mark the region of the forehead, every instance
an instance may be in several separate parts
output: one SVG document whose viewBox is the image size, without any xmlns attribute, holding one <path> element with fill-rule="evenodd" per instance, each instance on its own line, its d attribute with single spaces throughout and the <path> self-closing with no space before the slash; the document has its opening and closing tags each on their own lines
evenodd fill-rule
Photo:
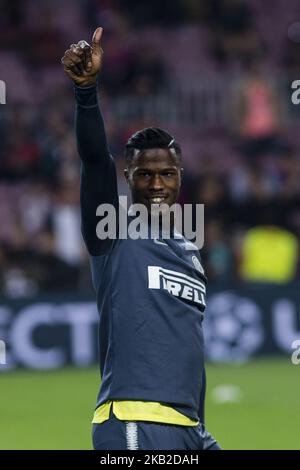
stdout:
<svg viewBox="0 0 300 470">
<path fill-rule="evenodd" d="M 166 167 L 179 166 L 178 157 L 172 153 L 169 149 L 157 148 L 153 149 L 147 149 L 138 154 L 132 161 L 133 166 L 140 168 L 152 168 L 157 167 L 161 168 Z"/>
</svg>

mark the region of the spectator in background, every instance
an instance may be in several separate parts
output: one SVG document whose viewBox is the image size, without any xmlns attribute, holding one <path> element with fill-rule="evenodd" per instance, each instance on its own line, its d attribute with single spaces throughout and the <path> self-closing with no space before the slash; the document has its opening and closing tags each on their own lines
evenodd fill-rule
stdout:
<svg viewBox="0 0 300 470">
<path fill-rule="evenodd" d="M 23 186 L 19 194 L 17 206 L 21 224 L 26 233 L 28 238 L 32 240 L 42 232 L 47 225 L 52 210 L 50 192 L 46 185 L 39 181 L 35 181 Z"/>
<path fill-rule="evenodd" d="M 300 161 L 298 152 L 291 151 L 286 154 L 284 154 L 278 165 L 280 184 L 279 190 L 277 196 L 280 203 L 279 212 L 284 215 L 284 220 L 286 228 L 294 233 L 300 240 L 300 187 L 299 183 L 300 179 Z"/>
<path fill-rule="evenodd" d="M 232 213 L 233 223 L 237 226 L 238 224 L 243 227 L 248 228 L 257 224 L 259 215 L 267 209 L 271 203 L 272 197 L 271 188 L 261 171 L 252 168 L 246 170 L 247 182 L 243 199 L 239 200 L 238 199 L 233 202 Z"/>
<path fill-rule="evenodd" d="M 80 265 L 83 258 L 83 244 L 80 229 L 80 221 L 79 198 L 78 189 L 79 183 L 78 178 L 76 181 L 72 180 L 68 181 L 64 180 L 58 189 L 55 196 L 55 201 L 52 214 L 52 224 L 54 240 L 54 249 L 57 256 L 66 263 L 70 265 Z"/>
<path fill-rule="evenodd" d="M 298 153 L 292 150 L 288 150 L 281 158 L 278 163 L 278 169 L 280 181 L 280 187 L 279 194 L 282 200 L 287 200 L 291 205 L 294 199 L 299 199 L 300 195 L 300 187 L 299 183 L 300 179 L 300 161 Z"/>
<path fill-rule="evenodd" d="M 105 43 L 105 49 L 107 52 L 108 62 L 103 70 L 103 76 L 101 79 L 102 88 L 107 94 L 122 95 L 126 94 L 147 95 L 155 94 L 159 92 L 162 93 L 167 84 L 167 72 L 163 61 L 158 51 L 152 46 L 143 45 L 142 47 L 132 46 L 128 40 L 122 40 L 120 37 L 120 32 L 108 34 Z"/>
<path fill-rule="evenodd" d="M 6 49 L 15 50 L 21 47 L 20 34 L 20 30 L 22 30 L 24 14 L 24 11 L 26 7 L 24 0 L 0 0 L 0 39 L 1 49 Z"/>
<path fill-rule="evenodd" d="M 164 26 L 168 27 L 180 24 L 185 21 L 185 10 L 183 2 L 180 0 L 172 0 L 172 2 L 159 0 L 152 0 L 148 2 L 142 2 L 139 0 L 118 0 L 118 4 L 122 11 L 138 28 L 140 27 L 152 25 L 159 26 Z"/>
<path fill-rule="evenodd" d="M 77 244 L 74 235 L 70 236 L 73 218 L 71 209 L 69 214 L 65 212 L 63 223 L 61 219 L 62 212 L 61 207 L 55 213 L 49 190 L 44 184 L 35 183 L 22 186 L 18 185 L 5 191 L 7 200 L 4 209 L 9 205 L 15 209 L 10 214 L 12 220 L 5 220 L 10 224 L 3 227 L 0 233 L 0 275 L 1 279 L 0 292 L 6 295 L 15 297 L 22 296 L 30 296 L 42 291 L 48 291 L 73 290 L 77 288 L 83 259 L 78 253 L 80 249 L 76 250 L 81 240 Z M 77 254 L 76 263 L 70 263 L 70 251 Z M 62 243 L 61 238 L 64 236 L 68 237 L 64 246 L 65 251 L 62 255 Z M 78 213 L 78 201 L 74 211 Z M 73 190 L 77 193 L 76 184 Z M 65 230 L 64 234 L 60 230 Z"/>
<path fill-rule="evenodd" d="M 300 29 L 299 27 L 298 37 L 293 40 L 287 38 L 285 42 L 282 54 L 282 64 L 286 71 L 290 82 L 299 79 L 300 73 Z"/>
<path fill-rule="evenodd" d="M 234 92 L 235 135 L 224 135 L 229 144 L 229 151 L 221 146 L 220 153 L 210 150 L 211 141 L 223 140 L 223 129 L 213 129 L 213 135 L 206 135 L 212 128 L 204 126 L 199 139 L 198 121 L 192 121 L 190 128 L 180 127 L 183 143 L 189 143 L 187 165 L 180 202 L 189 202 L 193 190 L 195 202 L 205 203 L 206 238 L 203 253 L 210 279 L 226 278 L 227 268 L 234 270 L 232 258 L 240 235 L 256 226 L 266 228 L 259 216 L 276 200 L 279 218 L 274 225 L 300 236 L 300 139 L 290 126 L 286 136 L 293 152 L 282 148 L 282 135 L 285 131 L 281 95 L 271 79 L 274 71 L 264 74 L 259 63 L 248 58 L 256 56 L 265 33 L 255 26 L 265 19 L 249 0 L 186 0 L 141 2 L 137 0 L 87 0 L 83 2 L 71 2 L 82 22 L 77 25 L 84 30 L 94 23 L 105 25 L 104 45 L 106 58 L 101 81 L 102 107 L 109 101 L 105 114 L 111 153 L 118 157 L 123 155 L 123 146 L 135 129 L 153 125 L 151 112 L 144 112 L 146 103 L 152 103 L 152 94 L 170 90 L 170 58 L 164 57 L 157 46 L 159 38 L 163 48 L 166 40 L 159 23 L 171 28 L 179 24 L 178 40 L 187 39 L 181 27 L 188 17 L 187 31 L 196 29 L 199 21 L 205 44 L 205 27 L 208 21 L 215 43 L 219 69 L 218 77 L 224 80 L 224 71 L 236 72 L 243 61 L 246 70 Z M 1 68 L 11 69 L 11 80 L 7 81 L 8 105 L 0 107 L 0 214 L 4 222 L 0 228 L 0 273 L 2 291 L 30 293 L 36 290 L 67 289 L 77 285 L 79 269 L 85 269 L 85 260 L 81 258 L 78 241 L 73 239 L 64 256 L 63 226 L 68 231 L 77 224 L 76 199 L 69 204 L 59 190 L 55 201 L 51 194 L 63 178 L 78 187 L 73 175 L 78 174 L 78 163 L 73 134 L 73 96 L 68 87 L 58 85 L 60 79 L 52 65 L 65 49 L 61 45 L 61 25 L 69 20 L 64 9 L 57 11 L 58 2 L 20 1 L 0 0 Z M 293 105 L 290 98 L 292 80 L 300 78 L 300 47 L 299 38 L 287 39 L 285 31 L 281 47 L 273 58 L 281 68 L 283 79 L 284 105 L 290 105 L 289 116 L 296 118 L 300 111 L 300 106 Z M 200 49 L 195 62 L 202 83 L 209 78 L 202 60 L 215 65 Z M 122 158 L 117 162 L 120 193 L 126 195 L 127 189 L 123 175 Z M 29 105 L 22 94 L 12 97 L 11 90 L 22 89 L 31 91 L 33 100 Z M 171 77 L 174 88 L 187 74 L 185 68 Z M 76 265 L 69 265 L 68 250 L 74 249 L 78 255 Z M 175 29 L 169 32 L 174 40 L 173 49 L 177 51 L 177 34 Z M 23 86 L 23 77 L 28 77 L 32 87 Z M 32 60 L 38 68 L 38 79 L 30 64 Z M 156 46 L 149 44 L 149 26 Z M 227 82 L 223 89 L 225 93 L 231 91 Z M 197 155 L 199 143 L 201 147 L 201 159 Z M 55 86 L 48 86 L 54 76 Z M 277 18 L 269 17 L 270 25 Z M 204 156 L 203 148 L 211 154 Z M 200 99 L 194 106 L 202 106 Z M 61 220 L 66 213 L 66 222 Z"/>
<path fill-rule="evenodd" d="M 66 102 L 65 106 L 53 108 L 52 102 L 46 103 L 47 109 L 47 113 L 42 114 L 39 121 L 36 125 L 35 132 L 35 138 L 38 144 L 40 152 L 39 166 L 38 170 L 40 178 L 53 184 L 66 172 L 72 171 L 72 167 L 75 167 L 73 173 L 77 175 L 78 169 L 78 163 L 75 156 L 76 152 L 74 140 L 72 134 L 72 129 L 73 123 L 66 119 L 65 112 L 68 108 Z M 57 98 L 60 99 L 60 94 Z"/>
<path fill-rule="evenodd" d="M 217 174 L 212 175 L 202 175 L 196 182 L 195 190 L 193 201 L 193 203 L 200 203 L 205 205 L 205 223 L 217 220 L 221 223 L 225 223 L 227 226 L 230 215 L 230 202 L 226 183 L 221 175 Z"/>
<path fill-rule="evenodd" d="M 61 32 L 57 26 L 57 15 L 59 14 L 58 7 L 54 8 L 49 2 L 36 2 L 34 13 L 34 21 L 30 21 L 20 43 L 22 54 L 27 59 L 28 63 L 37 67 L 52 65 L 56 64 L 57 57 L 63 48 L 63 44 Z"/>
<path fill-rule="evenodd" d="M 215 57 L 219 62 L 224 63 L 225 61 L 236 60 L 243 61 L 251 58 L 255 56 L 260 46 L 260 41 L 255 29 L 254 18 L 253 12 L 249 4 L 242 0 L 209 0 L 208 13 L 208 17 L 212 30 L 212 46 Z"/>
<path fill-rule="evenodd" d="M 289 107 L 289 113 L 299 119 L 300 113 L 300 106 L 295 106 L 290 98 L 291 92 L 291 85 L 294 80 L 299 80 L 300 74 L 300 29 L 298 25 L 298 30 L 297 35 L 293 40 L 289 38 L 285 41 L 283 50 L 282 55 L 281 64 L 284 70 L 284 73 L 282 77 L 286 102 Z"/>
<path fill-rule="evenodd" d="M 282 228 L 276 224 L 277 215 L 276 212 L 276 207 L 268 207 L 261 216 L 264 222 L 260 225 L 249 230 L 246 233 L 243 240 L 241 250 L 241 264 L 240 268 L 241 278 L 246 281 L 283 284 L 294 280 L 296 273 L 299 247 L 297 238 L 290 232 Z"/>
<path fill-rule="evenodd" d="M 202 252 L 202 257 L 207 277 L 211 281 L 227 281 L 231 279 L 233 271 L 233 260 L 229 242 L 224 232 L 224 229 L 218 219 L 205 223 L 205 243 Z"/>
<path fill-rule="evenodd" d="M 203 165 L 203 172 L 199 179 L 195 180 L 193 203 L 204 204 L 205 238 L 204 246 L 202 251 L 203 261 L 209 280 L 220 281 L 228 280 L 233 269 L 233 261 L 229 241 L 226 236 L 229 236 L 228 228 L 231 220 L 231 206 L 226 183 L 223 176 L 215 169 L 212 163 L 213 159 L 208 160 L 204 158 Z"/>
<path fill-rule="evenodd" d="M 240 81 L 235 90 L 233 99 L 234 113 L 233 119 L 237 138 L 240 143 L 242 153 L 248 158 L 248 163 L 255 166 L 259 157 L 268 153 L 281 152 L 283 148 L 281 141 L 281 133 L 284 122 L 280 96 L 278 91 L 268 76 L 263 73 L 260 62 L 252 61 L 247 67 L 245 76 Z"/>
<path fill-rule="evenodd" d="M 25 104 L 18 103 L 10 108 L 11 116 L 7 119 L 0 119 L 0 135 L 1 139 L 0 152 L 0 178 L 10 181 L 21 180 L 29 177 L 38 169 L 39 156 L 39 148 L 34 136 L 34 123 L 33 117 Z"/>
<path fill-rule="evenodd" d="M 4 161 L 1 165 L 1 174 L 8 180 L 12 180 L 23 179 L 31 176 L 38 169 L 39 151 L 37 144 L 33 138 L 25 132 L 26 129 L 19 128 L 10 129 L 7 145 L 7 150 Z"/>
<path fill-rule="evenodd" d="M 127 85 L 126 87 L 128 93 L 135 93 L 142 96 L 162 93 L 166 89 L 167 81 L 167 73 L 163 62 L 158 52 L 152 47 L 146 46 L 139 50 L 134 61 L 129 68 L 126 81 Z"/>
<path fill-rule="evenodd" d="M 136 48 L 131 46 L 127 41 L 122 41 L 118 34 L 111 33 L 107 35 L 105 43 L 105 50 L 108 58 L 106 66 L 103 70 L 103 76 L 101 76 L 102 89 L 106 93 L 118 95 L 122 95 L 126 92 L 127 80 L 130 68 L 133 66 L 133 60 L 136 55 Z"/>
</svg>

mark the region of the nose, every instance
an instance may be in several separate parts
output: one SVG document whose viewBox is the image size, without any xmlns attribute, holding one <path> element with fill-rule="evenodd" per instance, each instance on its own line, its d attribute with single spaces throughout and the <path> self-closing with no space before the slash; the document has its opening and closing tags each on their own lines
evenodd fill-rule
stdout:
<svg viewBox="0 0 300 470">
<path fill-rule="evenodd" d="M 150 189 L 155 191 L 159 191 L 163 189 L 164 188 L 162 178 L 161 179 L 160 175 L 154 175 L 152 179 L 151 180 L 150 185 Z"/>
</svg>

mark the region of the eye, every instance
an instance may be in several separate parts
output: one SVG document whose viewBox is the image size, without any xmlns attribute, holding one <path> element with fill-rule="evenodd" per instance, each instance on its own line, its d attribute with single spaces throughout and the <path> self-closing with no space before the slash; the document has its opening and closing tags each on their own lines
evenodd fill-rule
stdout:
<svg viewBox="0 0 300 470">
<path fill-rule="evenodd" d="M 176 176 L 176 173 L 173 171 L 166 171 L 162 173 L 162 175 L 168 177 L 172 177 Z"/>
<path fill-rule="evenodd" d="M 150 172 L 146 171 L 142 171 L 144 172 L 140 172 L 139 171 L 138 176 L 145 178 L 147 178 L 151 177 L 151 176 Z"/>
</svg>

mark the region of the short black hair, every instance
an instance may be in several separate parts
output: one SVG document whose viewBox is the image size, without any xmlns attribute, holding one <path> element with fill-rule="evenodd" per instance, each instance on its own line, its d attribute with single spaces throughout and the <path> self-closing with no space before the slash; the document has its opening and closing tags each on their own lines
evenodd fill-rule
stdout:
<svg viewBox="0 0 300 470">
<path fill-rule="evenodd" d="M 136 154 L 136 150 L 144 150 L 148 149 L 157 148 L 173 149 L 180 164 L 182 160 L 182 153 L 180 145 L 175 141 L 174 137 L 164 130 L 160 128 L 150 127 L 138 131 L 129 138 L 127 143 L 125 147 L 125 155 L 126 161 L 128 165 L 132 162 Z"/>
</svg>

